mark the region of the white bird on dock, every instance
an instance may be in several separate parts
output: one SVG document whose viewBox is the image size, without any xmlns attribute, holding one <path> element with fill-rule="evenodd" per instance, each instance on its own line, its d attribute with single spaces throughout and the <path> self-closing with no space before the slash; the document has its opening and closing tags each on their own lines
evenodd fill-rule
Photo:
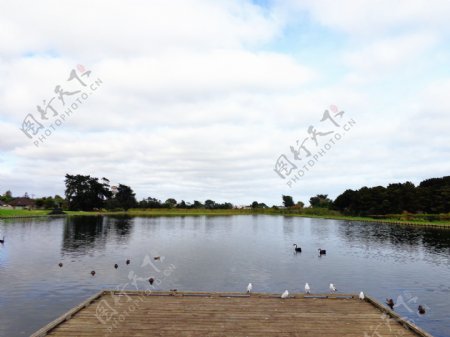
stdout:
<svg viewBox="0 0 450 337">
<path fill-rule="evenodd" d="M 252 290 L 252 283 L 249 283 L 247 287 L 247 293 L 250 293 Z"/>
<path fill-rule="evenodd" d="M 331 293 L 332 292 L 336 292 L 337 290 L 333 283 L 330 283 L 329 288 Z"/>
<path fill-rule="evenodd" d="M 305 293 L 310 294 L 310 287 L 308 283 L 306 283 L 305 286 Z"/>
<path fill-rule="evenodd" d="M 282 293 L 281 298 L 283 299 L 288 298 L 289 294 L 288 290 L 286 290 Z"/>
<path fill-rule="evenodd" d="M 366 299 L 365 298 L 365 296 L 363 292 L 361 291 L 359 295 L 359 299 L 362 300 Z"/>
</svg>

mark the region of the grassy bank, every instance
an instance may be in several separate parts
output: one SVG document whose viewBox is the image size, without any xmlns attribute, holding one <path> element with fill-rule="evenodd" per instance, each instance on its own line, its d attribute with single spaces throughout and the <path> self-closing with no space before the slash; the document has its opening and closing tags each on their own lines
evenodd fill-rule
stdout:
<svg viewBox="0 0 450 337">
<path fill-rule="evenodd" d="M 256 215 L 260 214 L 267 215 L 273 215 L 294 216 L 310 218 L 318 218 L 351 221 L 404 224 L 423 226 L 440 226 L 450 228 L 450 220 L 438 220 L 428 221 L 421 217 L 416 218 L 408 216 L 406 220 L 404 215 L 392 215 L 392 217 L 379 218 L 347 216 L 343 215 L 338 212 L 325 209 L 313 209 L 307 208 L 305 209 L 259 209 L 255 210 L 249 209 L 229 209 L 219 210 L 197 209 L 132 209 L 128 211 L 115 212 L 103 211 L 92 212 L 76 211 L 66 211 L 68 216 L 95 216 L 104 215 L 127 216 L 219 216 L 242 215 Z M 0 210 L 0 218 L 5 218 L 46 216 L 51 211 L 47 210 Z M 433 215 L 434 218 L 439 219 L 439 215 Z"/>
<path fill-rule="evenodd" d="M 45 210 L 30 210 L 10 209 L 0 209 L 0 217 L 3 218 L 15 217 L 28 216 L 43 216 L 49 213 L 51 211 Z"/>
</svg>

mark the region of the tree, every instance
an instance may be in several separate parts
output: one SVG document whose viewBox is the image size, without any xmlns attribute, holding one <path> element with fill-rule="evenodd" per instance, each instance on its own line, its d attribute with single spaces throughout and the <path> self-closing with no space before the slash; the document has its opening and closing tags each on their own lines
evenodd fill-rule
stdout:
<svg viewBox="0 0 450 337">
<path fill-rule="evenodd" d="M 282 195 L 283 205 L 286 207 L 293 207 L 295 204 L 293 199 L 292 196 Z"/>
<path fill-rule="evenodd" d="M 11 191 L 7 190 L 9 191 L 6 191 L 1 197 L 0 195 L 0 200 L 6 203 L 8 203 L 13 199 Z"/>
<path fill-rule="evenodd" d="M 256 201 L 254 201 L 251 205 L 252 209 L 264 209 L 269 207 L 264 203 L 259 203 Z"/>
<path fill-rule="evenodd" d="M 208 209 L 214 209 L 216 205 L 216 203 L 212 200 L 209 199 L 205 201 L 205 208 Z"/>
<path fill-rule="evenodd" d="M 55 207 L 59 208 L 63 208 L 65 202 L 64 198 L 60 197 L 62 196 L 56 195 L 54 197 Z"/>
<path fill-rule="evenodd" d="M 164 204 L 167 208 L 173 208 L 177 206 L 177 201 L 175 199 L 171 198 L 170 198 L 166 200 Z"/>
<path fill-rule="evenodd" d="M 333 209 L 343 212 L 345 214 L 352 214 L 354 210 L 354 206 L 356 202 L 358 192 L 349 189 L 337 197 L 333 203 Z"/>
<path fill-rule="evenodd" d="M 104 207 L 106 201 L 112 197 L 112 193 L 109 189 L 109 185 L 104 182 L 100 183 L 97 178 L 81 175 L 72 175 L 66 174 L 65 181 L 66 188 L 65 193 L 68 204 L 69 210 L 77 210 L 90 211 L 94 209 L 99 209 Z"/>
<path fill-rule="evenodd" d="M 44 206 L 44 200 L 45 202 L 44 198 L 38 198 L 34 200 L 36 201 L 35 202 L 36 208 L 43 208 Z"/>
<path fill-rule="evenodd" d="M 131 188 L 130 186 L 119 184 L 117 191 L 117 192 L 114 199 L 116 200 L 119 208 L 123 208 L 126 211 L 131 208 L 136 207 L 137 203 L 135 196 L 135 194 Z"/>
<path fill-rule="evenodd" d="M 53 198 L 52 197 L 49 197 L 45 198 L 44 204 L 44 208 L 47 209 L 54 209 L 55 207 L 55 202 Z"/>
<path fill-rule="evenodd" d="M 317 196 L 313 197 L 311 197 L 309 201 L 312 208 L 328 208 L 331 206 L 332 202 L 332 200 L 328 198 L 328 195 L 318 194 Z"/>
<path fill-rule="evenodd" d="M 300 208 L 304 208 L 304 203 L 302 201 L 298 201 L 296 204 L 297 207 Z"/>
<path fill-rule="evenodd" d="M 162 208 L 162 204 L 160 200 L 156 199 L 157 198 L 148 197 L 147 199 L 143 199 L 143 200 L 139 202 L 139 207 L 142 208 Z"/>
</svg>

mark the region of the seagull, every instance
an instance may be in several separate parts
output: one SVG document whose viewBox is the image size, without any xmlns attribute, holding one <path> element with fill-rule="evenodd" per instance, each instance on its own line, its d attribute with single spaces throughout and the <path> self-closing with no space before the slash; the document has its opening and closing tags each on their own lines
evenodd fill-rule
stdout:
<svg viewBox="0 0 450 337">
<path fill-rule="evenodd" d="M 283 299 L 288 298 L 289 294 L 288 290 L 286 290 L 282 293 L 281 298 Z"/>
<path fill-rule="evenodd" d="M 247 287 L 247 293 L 250 293 L 252 290 L 252 283 L 249 283 Z"/>
<path fill-rule="evenodd" d="M 306 283 L 305 286 L 305 293 L 310 294 L 310 287 L 308 283 Z"/>
<path fill-rule="evenodd" d="M 419 314 L 424 315 L 426 313 L 425 309 L 421 304 L 420 306 L 419 304 L 418 309 Z"/>
<path fill-rule="evenodd" d="M 359 299 L 362 300 L 366 299 L 365 298 L 365 296 L 363 292 L 361 291 L 359 295 Z"/>
<path fill-rule="evenodd" d="M 390 299 L 386 299 L 386 303 L 392 310 L 394 306 L 395 305 L 393 300 L 392 298 Z"/>
<path fill-rule="evenodd" d="M 332 292 L 336 292 L 337 290 L 333 283 L 330 283 L 329 288 L 331 293 Z"/>
</svg>

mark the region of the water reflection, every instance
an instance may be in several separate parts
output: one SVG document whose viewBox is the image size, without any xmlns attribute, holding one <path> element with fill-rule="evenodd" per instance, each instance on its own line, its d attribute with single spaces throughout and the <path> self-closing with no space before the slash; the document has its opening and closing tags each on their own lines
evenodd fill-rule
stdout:
<svg viewBox="0 0 450 337">
<path fill-rule="evenodd" d="M 107 233 L 106 224 L 109 218 L 99 217 L 91 217 L 85 216 L 81 217 L 67 217 L 64 222 L 63 239 L 62 252 L 72 253 L 70 252 L 87 252 L 95 247 L 96 250 L 101 249 L 105 246 Z"/>
<path fill-rule="evenodd" d="M 345 222 L 340 223 L 338 229 L 339 236 L 346 242 L 350 244 L 357 243 L 367 246 L 387 245 L 396 249 L 412 253 L 417 253 L 420 249 L 424 249 L 426 253 L 444 255 L 450 258 L 450 231 L 442 229 L 396 225 L 368 223 L 364 222 Z"/>
<path fill-rule="evenodd" d="M 447 328 L 450 324 L 450 288 L 448 284 L 450 277 L 450 231 L 378 224 L 289 217 L 255 215 L 251 216 L 139 217 L 71 217 L 67 218 L 10 220 L 0 224 L 0 233 L 7 235 L 6 245 L 0 249 L 0 336 L 12 336 L 27 335 L 99 290 L 127 284 L 129 289 L 134 289 L 129 280 L 130 271 L 140 276 L 159 276 L 158 271 L 141 268 L 142 262 L 147 255 L 162 255 L 165 259 L 153 263 L 161 271 L 172 263 L 176 268 L 174 273 L 165 278 L 159 289 L 172 289 L 214 291 L 243 291 L 249 282 L 253 283 L 255 291 L 279 293 L 285 289 L 294 292 L 302 290 L 307 281 L 315 292 L 327 292 L 329 283 L 335 283 L 341 292 L 358 292 L 362 290 L 380 300 L 389 297 L 395 298 L 406 292 L 418 297 L 419 301 L 431 308 L 425 317 L 416 318 L 414 313 L 399 309 L 398 313 L 417 320 L 418 324 L 436 336 L 448 336 Z M 327 250 L 327 255 L 319 258 L 316 250 L 320 247 Z M 294 254 L 293 242 L 302 247 L 302 253 Z M 146 289 L 148 281 L 135 285 L 141 289 Z M 129 257 L 132 261 L 129 266 L 124 263 Z M 90 273 L 94 268 L 97 273 L 93 278 Z M 61 260 L 64 264 L 63 269 L 57 266 Z M 119 264 L 118 270 L 113 267 L 115 263 Z M 24 328 L 25 318 L 29 324 Z"/>
</svg>

